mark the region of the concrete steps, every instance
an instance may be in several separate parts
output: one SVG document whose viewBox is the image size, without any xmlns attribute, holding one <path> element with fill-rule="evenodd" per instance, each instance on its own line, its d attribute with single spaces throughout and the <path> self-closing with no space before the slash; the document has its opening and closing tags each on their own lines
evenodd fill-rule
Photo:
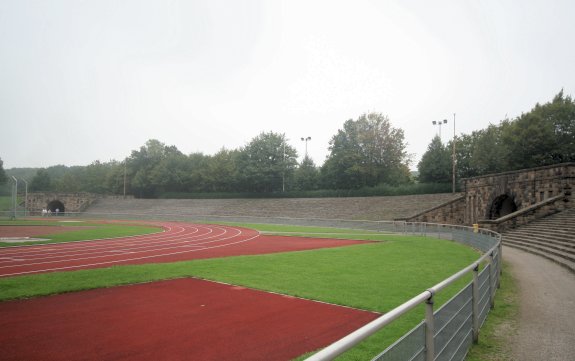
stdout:
<svg viewBox="0 0 575 361">
<path fill-rule="evenodd" d="M 460 194 L 440 194 L 378 197 L 320 198 L 286 198 L 264 199 L 121 199 L 103 198 L 91 205 L 85 212 L 109 214 L 119 213 L 134 214 L 159 215 L 173 214 L 192 215 L 245 216 L 340 219 L 367 220 L 392 220 L 399 217 L 407 217 L 451 200 L 461 195 Z"/>
<path fill-rule="evenodd" d="M 570 209 L 536 221 L 530 224 L 502 233 L 503 244 L 510 247 L 514 247 L 546 258 L 553 261 L 575 273 L 575 209 Z"/>
</svg>

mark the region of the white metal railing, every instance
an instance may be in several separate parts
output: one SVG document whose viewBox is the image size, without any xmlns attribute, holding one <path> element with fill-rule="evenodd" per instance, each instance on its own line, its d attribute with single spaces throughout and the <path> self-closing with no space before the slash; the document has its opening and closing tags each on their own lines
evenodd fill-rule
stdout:
<svg viewBox="0 0 575 361">
<path fill-rule="evenodd" d="M 499 277 L 501 270 L 501 236 L 497 233 L 487 230 L 480 230 L 476 232 L 469 227 L 442 225 L 423 223 L 405 223 L 405 232 L 412 233 L 430 234 L 430 230 L 435 230 L 438 235 L 451 233 L 451 239 L 470 244 L 464 240 L 454 238 L 454 232 L 449 232 L 450 229 L 466 232 L 472 241 L 481 241 L 485 243 L 492 243 L 488 249 L 478 260 L 446 279 L 364 326 L 309 357 L 305 361 L 332 360 L 391 323 L 398 318 L 420 304 L 426 303 L 425 317 L 423 324 L 425 330 L 421 347 L 414 347 L 412 354 L 403 355 L 405 360 L 418 359 L 429 361 L 438 359 L 438 351 L 442 352 L 447 349 L 448 345 L 442 345 L 441 350 L 436 350 L 438 332 L 434 325 L 439 311 L 434 312 L 434 295 L 463 277 L 468 273 L 473 272 L 472 290 L 470 299 L 471 305 L 470 319 L 469 342 L 465 342 L 466 338 L 456 347 L 452 347 L 454 354 L 446 359 L 463 359 L 471 343 L 478 341 L 479 329 L 482 323 L 480 303 L 482 298 L 479 292 L 479 271 L 481 263 L 488 262 L 483 272 L 487 272 L 488 276 L 487 290 L 488 304 L 491 309 L 494 305 L 495 290 L 499 284 Z M 379 360 L 386 360 L 385 354 L 402 341 L 403 337 L 375 358 Z M 458 333 L 463 331 L 460 325 L 448 339 L 452 341 Z M 449 306 L 448 302 L 441 308 Z"/>
</svg>

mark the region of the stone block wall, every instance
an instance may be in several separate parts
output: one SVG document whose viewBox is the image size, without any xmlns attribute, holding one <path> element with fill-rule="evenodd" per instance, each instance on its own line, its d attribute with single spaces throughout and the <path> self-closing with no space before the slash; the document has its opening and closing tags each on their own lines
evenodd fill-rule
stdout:
<svg viewBox="0 0 575 361">
<path fill-rule="evenodd" d="M 496 198 L 507 194 L 515 203 L 517 211 L 562 194 L 575 186 L 575 163 L 565 163 L 556 165 L 483 176 L 463 180 L 466 197 L 466 206 L 464 218 L 465 224 L 472 224 L 482 220 L 490 219 L 491 208 Z"/>
<path fill-rule="evenodd" d="M 408 218 L 401 219 L 410 222 L 425 222 L 432 223 L 453 224 L 458 225 L 463 224 L 466 205 L 466 198 L 463 194 L 462 196 L 427 210 Z"/>
</svg>

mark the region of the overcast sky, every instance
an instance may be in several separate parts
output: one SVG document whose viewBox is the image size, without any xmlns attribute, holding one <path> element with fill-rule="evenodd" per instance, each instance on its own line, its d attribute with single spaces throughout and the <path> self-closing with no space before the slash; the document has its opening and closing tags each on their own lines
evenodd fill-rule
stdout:
<svg viewBox="0 0 575 361">
<path fill-rule="evenodd" d="M 431 122 L 448 118 L 449 124 L 441 130 L 444 142 L 453 136 L 453 113 L 456 113 L 456 133 L 468 133 L 530 110 L 537 102 L 545 103 L 563 88 L 567 95 L 575 95 L 575 0 L 398 1 L 282 1 L 146 0 L 122 1 L 0 0 L 0 155 L 5 167 L 44 167 L 58 164 L 85 165 L 95 161 L 121 160 L 153 137 L 186 153 L 197 152 L 213 154 L 223 147 L 231 149 L 243 146 L 262 131 L 282 132 L 303 157 L 305 145 L 299 138 L 311 136 L 307 151 L 319 166 L 326 158 L 330 139 L 347 119 L 356 119 L 365 112 L 376 111 L 387 115 L 394 126 L 404 129 L 409 153 L 414 154 L 413 169 L 438 129 Z"/>
</svg>

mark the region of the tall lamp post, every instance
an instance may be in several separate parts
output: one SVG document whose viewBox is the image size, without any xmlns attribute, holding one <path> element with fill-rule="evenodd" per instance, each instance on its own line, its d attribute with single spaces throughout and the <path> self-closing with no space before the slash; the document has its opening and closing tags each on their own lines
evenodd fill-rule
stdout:
<svg viewBox="0 0 575 361">
<path fill-rule="evenodd" d="M 311 137 L 309 136 L 307 137 L 301 137 L 301 141 L 305 141 L 305 157 L 306 159 L 308 155 L 307 148 L 307 142 L 311 140 Z"/>
<path fill-rule="evenodd" d="M 455 152 L 456 148 L 455 117 L 456 113 L 453 113 L 453 132 L 452 161 L 452 193 L 455 194 L 456 184 L 456 156 Z"/>
<path fill-rule="evenodd" d="M 434 125 L 437 125 L 439 128 L 439 136 L 441 140 L 441 127 L 443 124 L 447 124 L 447 119 L 442 120 L 444 121 L 432 121 L 433 126 Z"/>
<path fill-rule="evenodd" d="M 13 213 L 12 217 L 13 217 L 14 220 L 16 218 L 17 208 L 17 199 L 18 185 L 18 181 L 16 177 L 12 176 L 11 177 L 14 181 L 14 186 L 12 192 Z"/>
<path fill-rule="evenodd" d="M 27 217 L 27 209 L 28 191 L 28 182 L 24 179 L 21 180 L 25 183 L 25 191 L 24 212 L 24 216 Z"/>
</svg>

